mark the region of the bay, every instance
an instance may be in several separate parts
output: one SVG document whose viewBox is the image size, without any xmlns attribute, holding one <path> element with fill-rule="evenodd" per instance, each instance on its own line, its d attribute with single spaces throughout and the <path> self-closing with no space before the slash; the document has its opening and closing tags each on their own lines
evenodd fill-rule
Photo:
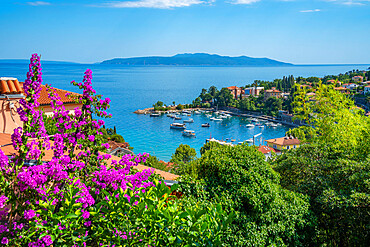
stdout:
<svg viewBox="0 0 370 247">
<path fill-rule="evenodd" d="M 212 137 L 225 140 L 229 138 L 237 141 L 244 141 L 261 132 L 264 140 L 283 136 L 289 127 L 283 126 L 276 128 L 256 128 L 249 129 L 244 126 L 248 123 L 244 118 L 234 117 L 215 124 L 203 115 L 193 117 L 194 123 L 187 124 L 189 129 L 195 130 L 197 138 L 187 138 L 182 136 L 180 131 L 170 130 L 169 125 L 174 121 L 166 117 L 152 118 L 147 115 L 137 115 L 133 113 L 135 110 L 150 107 L 158 100 L 162 101 L 166 104 L 179 103 L 189 103 L 198 96 L 202 88 L 208 88 L 213 85 L 219 88 L 230 86 L 243 86 L 251 83 L 255 80 L 271 80 L 290 75 L 307 77 L 312 76 L 322 77 L 326 75 L 337 74 L 356 69 L 367 69 L 370 65 L 315 65 L 276 67 L 185 67 L 163 66 L 132 66 L 89 64 L 62 64 L 44 63 L 43 68 L 44 84 L 50 84 L 55 87 L 75 92 L 80 91 L 69 83 L 73 80 L 82 81 L 84 71 L 89 68 L 93 70 L 93 85 L 98 93 L 111 99 L 111 107 L 108 111 L 114 116 L 106 121 L 106 127 L 116 126 L 117 130 L 134 149 L 135 154 L 146 152 L 152 154 L 165 161 L 169 161 L 176 148 L 182 143 L 187 144 L 196 149 L 198 153 L 207 138 Z M 0 76 L 15 77 L 24 82 L 28 66 L 25 62 L 1 63 L 0 65 Z M 211 122 L 211 127 L 206 129 L 199 126 L 205 122 Z"/>
</svg>

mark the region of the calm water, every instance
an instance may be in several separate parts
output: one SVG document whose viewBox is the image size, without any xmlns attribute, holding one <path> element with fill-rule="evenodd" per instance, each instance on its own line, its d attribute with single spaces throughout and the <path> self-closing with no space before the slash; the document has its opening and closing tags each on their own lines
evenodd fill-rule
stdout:
<svg viewBox="0 0 370 247">
<path fill-rule="evenodd" d="M 138 115 L 131 113 L 135 110 L 152 106 L 156 101 L 160 100 L 167 104 L 178 103 L 188 103 L 198 96 L 202 88 L 208 88 L 213 85 L 219 88 L 234 85 L 241 86 L 251 83 L 256 79 L 263 80 L 271 80 L 289 75 L 308 77 L 309 76 L 317 76 L 321 77 L 330 74 L 338 74 L 354 69 L 366 69 L 370 65 L 326 66 L 263 67 L 123 67 L 118 65 L 48 64 L 43 64 L 44 83 L 52 84 L 52 86 L 75 92 L 80 92 L 69 83 L 73 80 L 81 81 L 85 70 L 89 68 L 93 70 L 93 85 L 97 92 L 112 99 L 110 111 L 113 115 L 113 118 L 106 120 L 106 127 L 116 126 L 118 131 L 134 148 L 135 153 L 147 152 L 153 154 L 166 161 L 170 159 L 176 148 L 182 143 L 187 144 L 199 151 L 205 140 L 211 136 L 220 139 L 230 138 L 239 141 L 244 141 L 261 132 L 264 139 L 284 136 L 288 128 L 283 126 L 276 128 L 257 128 L 249 129 L 245 127 L 246 119 L 236 117 L 217 123 L 211 122 L 211 128 L 200 128 L 201 123 L 210 122 L 204 115 L 198 116 L 192 116 L 195 122 L 188 124 L 188 128 L 196 131 L 197 137 L 192 139 L 186 138 L 181 135 L 181 131 L 170 130 L 169 125 L 173 120 L 167 117 L 151 118 L 147 115 Z M 20 81 L 24 81 L 28 67 L 26 63 L 0 63 L 0 76 L 17 77 Z"/>
</svg>

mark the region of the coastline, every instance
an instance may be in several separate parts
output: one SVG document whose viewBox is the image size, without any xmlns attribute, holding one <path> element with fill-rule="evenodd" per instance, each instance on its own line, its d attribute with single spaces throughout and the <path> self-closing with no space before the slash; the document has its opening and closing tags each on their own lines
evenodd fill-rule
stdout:
<svg viewBox="0 0 370 247">
<path fill-rule="evenodd" d="M 262 115 L 247 113 L 237 112 L 229 110 L 218 110 L 221 112 L 229 114 L 236 117 L 247 117 L 256 118 L 265 121 L 269 121 L 277 123 L 279 123 L 292 127 L 298 127 L 303 126 L 289 122 L 283 121 L 275 117 L 267 115 Z M 163 114 L 168 113 L 172 113 L 186 111 L 196 111 L 198 110 L 209 111 L 213 112 L 217 110 L 213 108 L 185 108 L 180 110 L 175 107 L 172 107 L 171 109 L 164 111 L 154 111 L 154 107 L 150 107 L 152 108 L 139 109 L 133 112 L 133 113 L 138 114 L 143 114 L 145 115 L 154 113 Z"/>
</svg>

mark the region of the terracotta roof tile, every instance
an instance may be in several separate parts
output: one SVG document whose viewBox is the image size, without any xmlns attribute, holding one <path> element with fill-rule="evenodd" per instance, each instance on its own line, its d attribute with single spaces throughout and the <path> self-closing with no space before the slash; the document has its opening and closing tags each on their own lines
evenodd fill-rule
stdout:
<svg viewBox="0 0 370 247">
<path fill-rule="evenodd" d="M 68 93 L 72 95 L 82 95 L 80 94 L 79 94 L 64 90 L 56 88 L 54 88 L 54 92 L 60 97 L 62 102 L 66 104 L 70 103 L 74 103 L 74 100 L 65 95 Z M 50 105 L 51 101 L 48 95 L 47 89 L 45 85 L 41 85 L 41 88 L 40 97 L 38 100 L 41 106 L 44 105 Z"/>
<path fill-rule="evenodd" d="M 289 145 L 297 145 L 301 143 L 301 141 L 300 140 L 296 138 L 282 137 L 280 138 L 279 138 L 267 140 L 265 141 L 267 142 L 279 145 L 284 145 L 282 146 Z"/>
<path fill-rule="evenodd" d="M 129 144 L 127 142 L 123 143 L 118 143 L 114 141 L 109 140 L 108 143 L 111 150 L 114 150 L 119 147 L 127 149 L 129 146 Z"/>
<path fill-rule="evenodd" d="M 259 151 L 263 153 L 264 154 L 270 153 L 271 152 L 275 152 L 275 151 L 274 149 L 264 145 L 263 145 L 259 147 L 258 150 Z"/>
<path fill-rule="evenodd" d="M 2 77 L 0 77 L 0 94 L 19 94 L 23 92 L 23 88 L 20 84 L 16 78 Z"/>
</svg>

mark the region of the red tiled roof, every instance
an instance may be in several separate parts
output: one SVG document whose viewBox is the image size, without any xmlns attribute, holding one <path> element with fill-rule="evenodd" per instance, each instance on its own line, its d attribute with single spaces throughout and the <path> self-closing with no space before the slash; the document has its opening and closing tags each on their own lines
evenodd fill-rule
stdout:
<svg viewBox="0 0 370 247">
<path fill-rule="evenodd" d="M 0 77 L 0 94 L 19 94 L 23 92 L 23 88 L 16 78 L 14 78 Z"/>
<path fill-rule="evenodd" d="M 259 151 L 263 153 L 264 154 L 270 153 L 271 152 L 275 152 L 274 148 L 271 148 L 267 146 L 263 145 L 259 147 L 258 150 Z"/>
<path fill-rule="evenodd" d="M 110 140 L 109 139 L 108 143 L 110 147 L 111 150 L 114 150 L 119 147 L 122 148 L 123 148 L 127 149 L 129 146 L 129 144 L 127 142 L 123 143 L 118 143 L 114 141 Z"/>
<path fill-rule="evenodd" d="M 227 89 L 231 90 L 240 89 L 239 87 L 235 86 L 229 86 L 231 87 L 227 87 Z"/>
<path fill-rule="evenodd" d="M 267 140 L 265 141 L 267 142 L 279 145 L 296 145 L 300 144 L 300 140 L 296 138 L 282 137 L 280 138 L 279 138 Z"/>
<path fill-rule="evenodd" d="M 71 103 L 75 103 L 73 99 L 74 98 L 69 98 L 69 97 L 65 95 L 68 93 L 71 95 L 77 96 L 82 94 L 79 94 L 64 90 L 56 88 L 54 88 L 54 92 L 59 96 L 61 101 L 65 104 Z M 49 97 L 48 98 L 48 93 L 46 89 L 47 89 L 45 85 L 41 85 L 41 88 L 40 97 L 38 100 L 41 106 L 44 105 L 50 105 L 51 101 Z"/>
</svg>

